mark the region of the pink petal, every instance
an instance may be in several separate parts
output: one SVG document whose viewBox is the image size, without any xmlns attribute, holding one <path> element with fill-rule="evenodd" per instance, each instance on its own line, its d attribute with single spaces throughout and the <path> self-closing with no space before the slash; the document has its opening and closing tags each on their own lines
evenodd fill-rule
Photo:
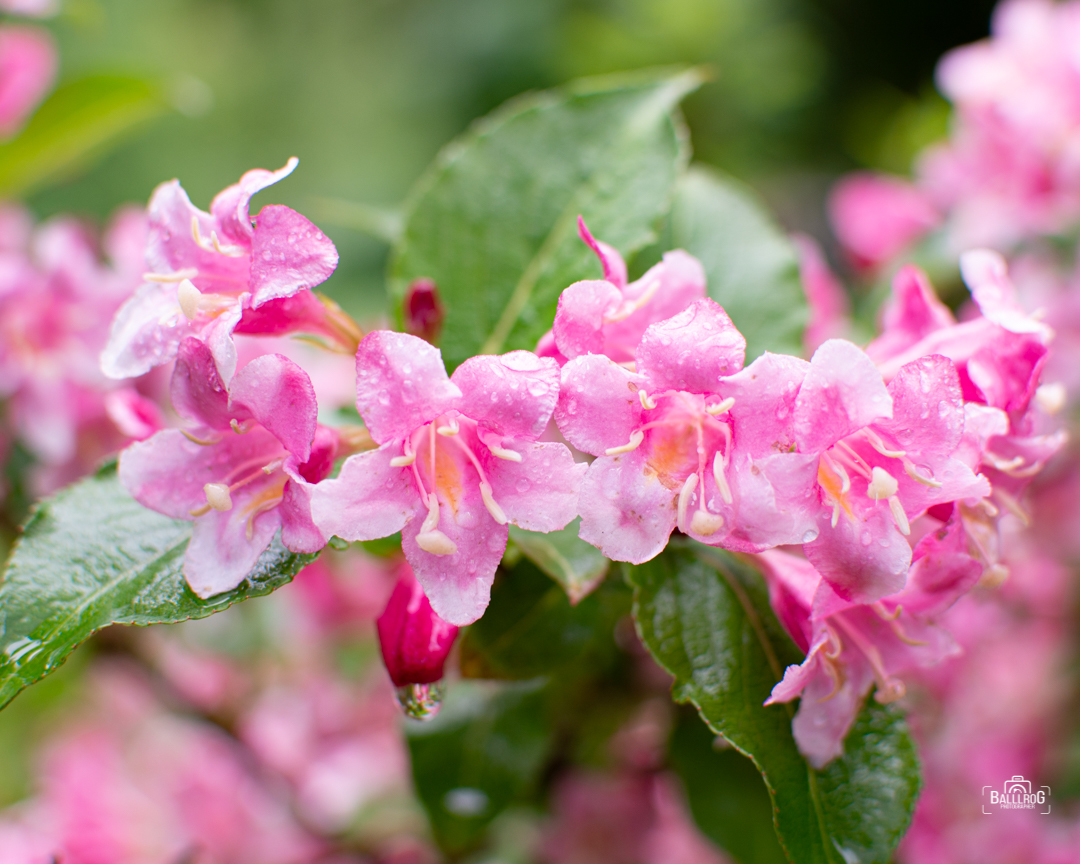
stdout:
<svg viewBox="0 0 1080 864">
<path fill-rule="evenodd" d="M 653 324 L 646 330 L 636 351 L 637 371 L 646 378 L 651 389 L 660 390 L 671 389 L 703 394 L 718 393 L 725 378 L 738 372 L 743 366 L 746 343 L 721 306 L 708 297 L 696 301 L 672 318 Z"/>
<path fill-rule="evenodd" d="M 305 289 L 311 289 L 325 281 L 334 271 L 338 263 L 338 253 L 333 243 L 312 223 L 300 214 L 283 205 L 269 205 L 260 211 L 252 238 L 250 284 L 253 295 L 252 307 L 257 308 L 267 301 L 292 295 Z"/>
<path fill-rule="evenodd" d="M 482 463 L 489 478 L 494 497 L 512 523 L 529 531 L 548 532 L 562 529 L 578 515 L 578 495 L 580 486 L 588 467 L 585 463 L 575 463 L 568 447 L 557 443 L 543 443 L 519 444 L 515 443 L 512 448 L 523 456 L 521 463 L 499 459 L 489 454 L 481 454 Z"/>
<path fill-rule="evenodd" d="M 622 301 L 622 296 L 618 289 L 609 282 L 600 280 L 578 281 L 565 289 L 560 295 L 552 330 L 558 350 L 566 357 L 571 359 L 583 355 L 604 353 L 605 337 L 605 320 L 617 310 Z"/>
<path fill-rule="evenodd" d="M 257 309 L 250 307 L 245 308 L 240 322 L 235 330 L 236 334 L 270 336 L 299 332 L 335 336 L 334 332 L 327 332 L 327 309 L 314 293 L 306 289 L 290 296 L 270 300 L 260 305 Z"/>
<path fill-rule="evenodd" d="M 604 356 L 598 355 L 587 355 L 568 362 L 562 369 L 559 399 L 554 415 L 559 430 L 572 445 L 578 449 L 596 456 L 603 455 L 607 449 L 622 446 L 628 443 L 632 431 L 641 425 L 642 406 L 638 394 L 641 379 Z"/>
<path fill-rule="evenodd" d="M 426 511 L 422 506 L 409 468 L 391 467 L 390 460 L 401 454 L 398 442 L 352 456 L 345 461 L 337 478 L 324 480 L 315 486 L 311 495 L 311 512 L 314 523 L 325 536 L 336 535 L 348 541 L 377 539 L 397 533 L 414 514 L 422 521 Z"/>
<path fill-rule="evenodd" d="M 544 430 L 550 420 L 559 396 L 559 367 L 551 358 L 540 358 L 528 351 L 514 351 L 501 356 L 483 355 L 470 358 L 457 368 L 450 380 L 463 394 L 458 407 L 460 412 L 498 435 L 535 440 Z"/>
<path fill-rule="evenodd" d="M 1032 337 L 999 331 L 997 338 L 974 353 L 968 360 L 966 371 L 972 384 L 976 386 L 988 404 L 1009 412 L 1021 412 L 1025 411 L 1039 384 L 1041 372 L 1048 359 L 1048 349 Z"/>
<path fill-rule="evenodd" d="M 903 535 L 896 529 L 886 502 L 876 502 L 855 525 L 845 513 L 841 512 L 835 528 L 831 526 L 831 511 L 823 507 L 818 518 L 819 536 L 803 547 L 806 557 L 842 599 L 868 603 L 897 592 L 903 587 L 911 560 L 911 549 Z"/>
<path fill-rule="evenodd" d="M 218 372 L 212 355 L 206 344 L 192 337 L 186 337 L 180 346 L 175 367 L 170 382 L 170 395 L 173 406 L 179 416 L 190 423 L 220 431 L 228 430 L 235 415 L 229 408 L 229 394 Z"/>
<path fill-rule="evenodd" d="M 409 567 L 404 564 L 401 576 L 377 622 L 380 646 L 385 666 L 394 684 L 399 687 L 412 683 L 432 683 L 442 679 L 445 662 L 458 633 L 458 628 L 445 622 L 435 614 L 420 585 Z"/>
<path fill-rule="evenodd" d="M 139 376 L 175 357 L 181 340 L 195 332 L 191 322 L 182 314 L 177 298 L 177 286 L 146 283 L 140 286 L 118 311 L 112 323 L 109 339 L 101 355 L 102 372 L 109 378 L 120 379 Z"/>
<path fill-rule="evenodd" d="M 1006 261 L 999 253 L 986 249 L 978 249 L 964 253 L 960 259 L 961 274 L 985 318 L 1014 333 L 1031 333 L 1037 335 L 1047 342 L 1053 333 L 1047 325 L 1030 317 L 1017 301 L 1015 289 L 1008 276 Z"/>
<path fill-rule="evenodd" d="M 397 438 L 403 438 L 417 428 L 456 407 L 462 396 L 461 391 L 447 376 L 440 351 L 422 339 L 408 334 L 380 330 L 368 333 L 360 343 L 356 356 L 357 384 L 357 408 L 375 441 L 381 443 Z"/>
<path fill-rule="evenodd" d="M 48 31 L 34 26 L 0 26 L 0 136 L 7 137 L 16 133 L 50 89 L 55 78 L 58 62 L 56 46 Z"/>
<path fill-rule="evenodd" d="M 185 555 L 183 571 L 189 586 L 200 597 L 205 599 L 237 587 L 253 569 L 261 554 L 270 544 L 281 523 L 277 507 L 254 518 L 251 538 L 247 536 L 250 511 L 241 504 L 242 498 L 231 510 L 222 512 L 212 510 L 195 521 L 192 538 Z"/>
<path fill-rule="evenodd" d="M 579 237 L 592 249 L 599 259 L 603 268 L 604 279 L 620 289 L 624 288 L 627 283 L 627 267 L 620 253 L 609 245 L 595 239 L 587 227 L 584 218 L 579 214 L 578 219 L 578 229 Z"/>
<path fill-rule="evenodd" d="M 834 682 L 821 665 L 809 679 L 802 693 L 799 709 L 792 723 L 793 736 L 800 751 L 814 768 L 819 769 L 843 754 L 844 741 L 873 682 L 872 672 L 867 664 L 849 656 L 854 652 L 848 651 L 845 655 L 845 681 L 833 696 Z"/>
<path fill-rule="evenodd" d="M 844 287 L 831 270 L 820 247 L 812 237 L 799 234 L 791 237 L 799 256 L 800 278 L 810 311 L 810 318 L 804 333 L 804 344 L 809 354 L 827 339 L 844 336 L 850 325 L 850 303 Z"/>
<path fill-rule="evenodd" d="M 886 433 L 915 461 L 929 462 L 947 458 L 960 442 L 964 426 L 964 411 L 959 378 L 955 367 L 951 360 L 940 355 L 927 355 L 902 367 L 887 387 L 893 403 L 893 418 L 877 421 L 875 429 Z"/>
<path fill-rule="evenodd" d="M 143 440 L 166 426 L 164 415 L 157 403 L 145 397 L 132 388 L 124 388 L 105 393 L 105 408 L 109 418 L 124 436 L 137 440 Z"/>
<path fill-rule="evenodd" d="M 605 329 L 605 354 L 618 362 L 630 361 L 643 334 L 651 324 L 668 319 L 686 309 L 692 302 L 706 297 L 706 280 L 704 269 L 698 260 L 682 250 L 673 250 L 664 254 L 662 261 L 651 268 L 639 279 L 624 288 L 623 297 L 626 302 L 640 301 L 647 292 L 653 292 L 650 298 L 625 319 L 608 324 Z"/>
<path fill-rule="evenodd" d="M 938 298 L 926 274 L 915 265 L 905 265 L 897 273 L 892 282 L 892 292 L 882 314 L 881 334 L 867 346 L 866 353 L 877 362 L 895 356 L 907 350 L 932 333 L 955 325 L 956 321 L 950 310 Z"/>
<path fill-rule="evenodd" d="M 957 519 L 922 538 L 913 551 L 913 562 L 905 589 L 893 598 L 909 614 L 933 618 L 942 614 L 960 597 L 973 587 L 982 575 L 983 565 L 970 556 L 967 547 L 967 536 L 962 523 Z"/>
<path fill-rule="evenodd" d="M 661 483 L 656 474 L 647 468 L 643 454 L 639 450 L 613 457 L 601 456 L 591 464 L 581 484 L 579 509 L 582 519 L 579 536 L 599 549 L 609 558 L 639 564 L 652 558 L 663 550 L 675 525 L 678 492 L 670 490 Z"/>
<path fill-rule="evenodd" d="M 891 400 L 881 375 L 867 355 L 855 345 L 844 340 L 828 340 L 816 351 L 795 403 L 794 430 L 799 449 L 805 453 L 821 451 L 855 431 L 881 419 L 890 417 L 892 410 Z"/>
<path fill-rule="evenodd" d="M 254 360 L 245 366 L 236 376 L 230 387 L 230 404 L 233 408 L 249 412 L 253 418 L 274 435 L 301 464 L 309 458 L 317 424 L 317 407 L 314 389 L 307 374 L 294 362 L 278 354 L 268 354 Z"/>
<path fill-rule="evenodd" d="M 736 499 L 737 512 L 730 532 L 723 545 L 735 551 L 757 552 L 777 546 L 800 544 L 817 535 L 816 515 L 819 507 L 817 496 L 817 458 L 816 454 L 774 453 L 757 459 L 742 458 L 735 460 L 728 479 Z"/>
<path fill-rule="evenodd" d="M 508 536 L 508 526 L 496 523 L 482 502 L 477 483 L 463 484 L 456 512 L 447 504 L 441 504 L 438 528 L 456 545 L 457 551 L 449 555 L 435 555 L 420 549 L 415 540 L 426 514 L 419 511 L 402 530 L 402 548 L 407 559 L 437 615 L 450 624 L 460 627 L 471 623 L 481 617 L 488 604 L 495 571 L 504 553 Z"/>
<path fill-rule="evenodd" d="M 297 157 L 292 157 L 283 168 L 273 172 L 263 169 L 251 169 L 240 178 L 238 183 L 228 187 L 217 195 L 211 204 L 211 212 L 223 235 L 223 239 L 227 238 L 232 242 L 238 242 L 245 247 L 250 244 L 253 233 L 249 211 L 250 199 L 259 191 L 275 184 L 289 175 L 298 165 Z"/>
<path fill-rule="evenodd" d="M 250 258 L 247 254 L 235 257 L 204 248 L 195 242 L 191 221 L 196 219 L 201 237 L 208 243 L 218 227 L 213 217 L 195 207 L 177 180 L 172 180 L 157 187 L 152 196 L 147 211 L 149 230 L 146 252 L 146 262 L 149 270 L 162 274 L 170 274 L 190 268 L 197 269 L 199 275 L 191 280 L 202 292 L 237 294 L 246 288 L 249 277 Z M 245 241 L 243 248 L 245 253 L 249 247 L 249 241 Z"/>
<path fill-rule="evenodd" d="M 291 479 L 284 487 L 282 503 L 277 508 L 281 521 L 281 538 L 283 545 L 291 551 L 310 554 L 320 551 L 326 544 L 329 538 L 316 526 L 311 515 L 311 497 L 315 486 L 298 474 L 289 459 L 284 467 Z"/>
<path fill-rule="evenodd" d="M 756 457 L 789 451 L 796 446 L 793 427 L 796 400 L 803 381 L 810 368 L 809 362 L 793 356 L 773 354 L 766 352 L 745 368 L 725 381 L 723 394 L 735 400 L 730 412 L 737 449 Z"/>
</svg>

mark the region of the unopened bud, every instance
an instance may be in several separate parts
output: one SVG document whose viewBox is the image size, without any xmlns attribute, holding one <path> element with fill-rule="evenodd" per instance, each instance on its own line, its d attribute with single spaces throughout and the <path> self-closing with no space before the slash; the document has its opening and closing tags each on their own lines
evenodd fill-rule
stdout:
<svg viewBox="0 0 1080 864">
<path fill-rule="evenodd" d="M 434 280 L 423 278 L 412 281 L 405 295 L 403 311 L 406 332 L 419 337 L 433 344 L 437 343 L 445 316 L 445 312 Z"/>
<path fill-rule="evenodd" d="M 434 612 L 423 590 L 410 569 L 406 565 L 384 611 L 377 621 L 377 626 L 384 663 L 394 684 L 399 688 L 414 684 L 431 684 L 442 679 L 446 659 L 457 636 L 459 628 L 444 621 Z"/>
</svg>

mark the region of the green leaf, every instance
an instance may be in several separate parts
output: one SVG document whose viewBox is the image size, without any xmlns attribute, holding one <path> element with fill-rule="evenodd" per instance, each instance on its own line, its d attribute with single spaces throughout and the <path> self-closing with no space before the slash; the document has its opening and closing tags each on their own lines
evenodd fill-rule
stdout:
<svg viewBox="0 0 1080 864">
<path fill-rule="evenodd" d="M 510 804 L 533 791 L 552 745 L 552 727 L 547 720 L 545 679 L 513 683 L 462 681 L 452 685 L 442 709 L 432 722 L 404 721 L 416 790 L 429 816 L 437 843 L 449 854 L 461 853 L 478 844 L 490 822 Z"/>
<path fill-rule="evenodd" d="M 169 108 L 157 88 L 144 80 L 117 76 L 92 76 L 69 83 L 56 90 L 40 107 L 21 134 L 0 146 L 0 198 L 8 199 L 20 196 L 47 183 L 57 181 L 84 167 L 88 161 L 137 126 L 165 112 Z"/>
<path fill-rule="evenodd" d="M 290 581 L 315 556 L 290 553 L 275 539 L 242 586 L 204 601 L 190 591 L 180 569 L 191 534 L 191 523 L 167 518 L 141 506 L 121 487 L 113 464 L 36 505 L 12 553 L 0 592 L 0 708 L 23 689 L 56 669 L 79 644 L 106 625 L 172 623 L 209 616 L 249 597 L 265 595 Z"/>
<path fill-rule="evenodd" d="M 755 193 L 746 185 L 712 170 L 695 166 L 680 180 L 669 221 L 670 248 L 682 248 L 698 258 L 706 270 L 709 296 L 721 304 L 747 340 L 747 363 L 765 351 L 802 355 L 802 333 L 809 314 L 799 275 L 797 255 L 792 243 L 771 218 Z"/>
<path fill-rule="evenodd" d="M 608 570 L 609 562 L 598 549 L 578 537 L 580 517 L 561 530 L 545 533 L 527 531 L 516 526 L 510 525 L 510 538 L 527 557 L 549 576 L 563 587 L 572 605 L 576 605 L 593 591 L 603 580 Z"/>
<path fill-rule="evenodd" d="M 539 337 L 551 327 L 559 292 L 576 280 L 601 277 L 596 257 L 577 236 L 576 219 L 582 213 L 594 234 L 628 255 L 654 239 L 654 226 L 670 206 L 673 187 L 687 159 L 688 149 L 681 127 L 673 113 L 679 101 L 702 82 L 697 71 L 666 71 L 587 80 L 510 101 L 446 148 L 411 197 L 406 212 L 403 237 L 394 250 L 390 268 L 391 291 L 400 299 L 411 282 L 423 276 L 435 280 L 447 313 L 441 347 L 449 369 L 475 354 L 534 347 Z"/>
<path fill-rule="evenodd" d="M 669 744 L 669 762 L 684 784 L 693 819 L 704 833 L 742 864 L 784 864 L 787 859 L 777 840 L 769 795 L 760 775 L 752 762 L 709 729 L 694 712 L 683 710 L 680 714 Z"/>
<path fill-rule="evenodd" d="M 512 570 L 501 568 L 492 589 L 491 602 L 483 617 L 465 630 L 460 647 L 460 668 L 467 677 L 521 680 L 549 674 L 562 681 L 574 672 L 595 673 L 603 666 L 607 654 L 616 650 L 612 634 L 617 620 L 629 611 L 629 591 L 617 581 L 606 583 L 596 592 L 575 606 L 571 605 L 564 591 L 528 561 L 522 561 Z"/>
<path fill-rule="evenodd" d="M 799 753 L 791 735 L 791 706 L 763 705 L 786 665 L 803 659 L 772 614 L 762 579 L 752 568 L 724 551 L 676 541 L 660 557 L 626 572 L 635 589 L 634 614 L 640 635 L 656 660 L 675 677 L 673 698 L 695 705 L 712 730 L 754 761 L 772 797 L 775 824 L 781 844 L 794 864 L 885 864 L 909 825 L 920 785 L 917 757 L 902 717 L 895 709 L 869 702 L 845 743 L 845 754 L 821 771 L 812 770 Z"/>
</svg>

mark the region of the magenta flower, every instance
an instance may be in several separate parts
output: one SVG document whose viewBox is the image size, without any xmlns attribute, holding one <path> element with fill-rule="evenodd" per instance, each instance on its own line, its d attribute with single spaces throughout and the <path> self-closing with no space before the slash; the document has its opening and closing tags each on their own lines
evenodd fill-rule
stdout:
<svg viewBox="0 0 1080 864">
<path fill-rule="evenodd" d="M 56 75 L 58 61 L 56 47 L 50 34 L 44 28 L 25 26 L 2 26 L 0 30 L 0 138 L 8 138 L 18 131 L 51 88 Z"/>
<path fill-rule="evenodd" d="M 349 457 L 337 478 L 320 483 L 313 491 L 312 514 L 323 533 L 351 540 L 377 539 L 402 531 L 403 549 L 435 612 L 448 623 L 462 627 L 480 617 L 487 605 L 494 573 L 504 551 L 510 522 L 528 530 L 546 532 L 562 528 L 577 515 L 577 491 L 585 466 L 575 464 L 569 450 L 562 444 L 536 442 L 547 425 L 558 396 L 558 368 L 553 360 L 522 351 L 470 358 L 448 378 L 438 350 L 416 336 L 377 330 L 363 338 L 357 354 L 357 407 L 378 449 Z"/>
<path fill-rule="evenodd" d="M 811 354 L 827 339 L 845 336 L 850 327 L 850 302 L 842 284 L 832 272 L 818 243 L 809 236 L 798 234 L 791 237 L 799 256 L 800 278 L 810 312 L 810 318 L 804 331 L 803 342 L 806 353 Z"/>
<path fill-rule="evenodd" d="M 648 326 L 636 349 L 636 372 L 631 372 L 614 359 L 591 353 L 569 361 L 562 369 L 562 386 L 555 418 L 561 432 L 574 447 L 598 457 L 590 466 L 581 489 L 581 537 L 601 549 L 611 559 L 641 563 L 661 552 L 675 526 L 705 543 L 717 544 L 732 531 L 737 504 L 731 480 L 735 441 L 731 411 L 739 400 L 727 396 L 726 382 L 743 367 L 745 341 L 718 303 L 700 298 L 674 317 Z"/>
<path fill-rule="evenodd" d="M 422 588 L 406 563 L 401 569 L 401 576 L 377 622 L 380 646 L 384 664 L 395 686 L 402 687 L 412 684 L 432 684 L 442 679 L 446 660 L 458 634 L 459 628 L 444 621 L 434 612 Z"/>
<path fill-rule="evenodd" d="M 843 742 L 871 687 L 876 687 L 875 699 L 884 705 L 905 696 L 906 686 L 897 675 L 911 669 L 933 665 L 959 651 L 946 631 L 913 615 L 895 597 L 868 605 L 851 605 L 835 594 L 809 561 L 778 550 L 768 551 L 759 556 L 770 592 L 770 601 L 782 624 L 806 656 L 802 664 L 789 666 L 765 704 L 788 702 L 801 696 L 800 706 L 791 726 L 800 751 L 816 769 L 843 753 Z M 963 531 L 942 532 L 943 539 L 935 539 L 922 554 L 956 554 L 957 542 L 963 543 Z M 951 583 L 950 603 L 979 576 L 977 564 Z M 942 590 L 927 605 L 946 602 Z M 951 547 L 943 553 L 935 547 L 943 545 Z"/>
<path fill-rule="evenodd" d="M 631 362 L 644 332 L 650 325 L 669 318 L 684 310 L 691 302 L 706 297 L 706 281 L 704 271 L 698 260 L 679 249 L 665 253 L 662 260 L 639 279 L 629 285 L 625 262 L 614 248 L 593 238 L 580 215 L 578 223 L 580 237 L 596 253 L 603 267 L 604 280 L 587 280 L 575 283 L 562 292 L 552 330 L 541 339 L 537 347 L 538 355 L 554 357 L 561 365 L 567 360 L 590 353 L 606 355 L 617 363 Z"/>
<path fill-rule="evenodd" d="M 280 333 L 299 328 L 333 332 L 333 322 L 322 322 L 327 313 L 309 290 L 326 280 L 337 266 L 338 255 L 331 241 L 304 217 L 284 205 L 267 205 L 253 222 L 248 213 L 251 196 L 289 175 L 298 163 L 295 158 L 276 173 L 255 168 L 215 197 L 209 214 L 195 208 L 176 179 L 157 187 L 149 205 L 150 234 L 145 257 L 149 268 L 142 285 L 117 314 L 108 344 L 102 355 L 102 368 L 109 377 L 122 378 L 138 375 L 175 357 L 182 339 L 192 335 L 208 343 L 223 381 L 227 384 L 236 370 L 236 351 L 231 335 L 235 332 Z"/>
<path fill-rule="evenodd" d="M 320 550 L 327 540 L 311 520 L 309 498 L 314 484 L 329 474 L 337 444 L 336 432 L 317 425 L 317 407 L 311 381 L 299 367 L 280 355 L 265 355 L 244 366 L 226 390 L 208 347 L 194 337 L 182 341 L 172 381 L 173 408 L 193 426 L 189 430 L 167 429 L 131 446 L 120 455 L 120 480 L 138 502 L 169 517 L 194 521 L 193 536 L 185 555 L 184 574 L 193 591 L 203 599 L 236 587 L 247 575 L 280 528 L 283 543 L 292 551 L 310 553 Z"/>
<path fill-rule="evenodd" d="M 801 453 L 820 453 L 817 469 L 818 500 L 817 537 L 803 546 L 806 556 L 840 596 L 852 601 L 871 602 L 902 588 L 911 561 L 910 522 L 930 507 L 960 499 L 984 497 L 991 492 L 987 481 L 954 455 L 964 433 L 964 408 L 958 376 L 952 363 L 945 357 L 930 355 L 903 366 L 887 388 L 868 356 L 851 343 L 832 339 L 816 351 L 794 405 L 793 428 L 796 446 Z"/>
</svg>

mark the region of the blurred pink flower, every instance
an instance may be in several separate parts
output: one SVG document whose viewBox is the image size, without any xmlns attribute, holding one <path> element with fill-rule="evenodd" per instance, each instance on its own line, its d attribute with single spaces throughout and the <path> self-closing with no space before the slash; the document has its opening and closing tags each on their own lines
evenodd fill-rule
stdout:
<svg viewBox="0 0 1080 864">
<path fill-rule="evenodd" d="M 57 72 L 58 60 L 56 47 L 49 32 L 38 27 L 5 25 L 0 27 L 0 138 L 7 138 L 18 132 L 52 86 Z"/>
</svg>

